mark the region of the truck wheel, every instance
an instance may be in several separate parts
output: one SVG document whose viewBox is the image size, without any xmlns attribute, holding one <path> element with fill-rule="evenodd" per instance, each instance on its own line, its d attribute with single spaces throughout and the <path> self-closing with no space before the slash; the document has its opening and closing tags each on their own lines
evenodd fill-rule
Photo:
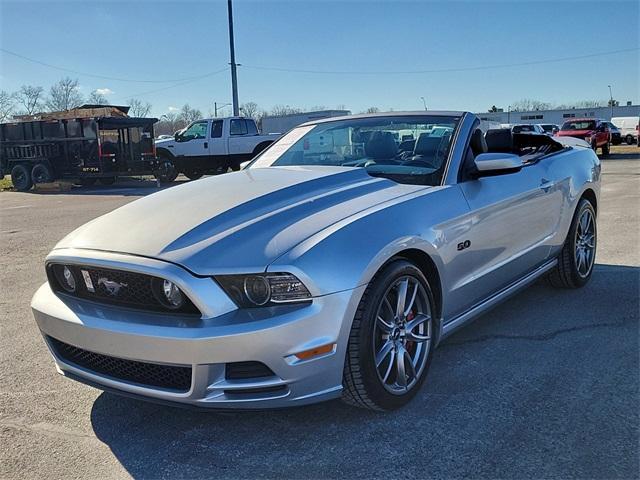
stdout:
<svg viewBox="0 0 640 480">
<path fill-rule="evenodd" d="M 53 181 L 53 174 L 52 170 L 50 166 L 44 163 L 37 163 L 31 171 L 31 175 L 33 183 L 36 184 L 48 183 Z"/>
<path fill-rule="evenodd" d="M 202 177 L 204 175 L 203 174 L 196 171 L 186 171 L 184 172 L 183 172 L 185 176 L 191 180 L 196 180 Z"/>
<path fill-rule="evenodd" d="M 158 169 L 154 173 L 155 178 L 159 180 L 161 184 L 169 183 L 174 181 L 178 175 L 174 165 L 171 159 L 165 156 L 160 156 L 159 160 L 160 162 Z"/>
<path fill-rule="evenodd" d="M 23 192 L 28 191 L 32 188 L 33 184 L 30 170 L 24 165 L 18 164 L 13 167 L 11 171 L 11 179 L 14 186 L 17 190 Z"/>
<path fill-rule="evenodd" d="M 609 155 L 610 151 L 610 144 L 607 142 L 602 148 L 602 155 L 605 156 Z"/>
<path fill-rule="evenodd" d="M 625 138 L 625 140 L 628 145 L 632 145 L 634 140 L 633 136 L 629 134 Z"/>
<path fill-rule="evenodd" d="M 103 177 L 101 178 L 98 179 L 99 183 L 105 186 L 109 186 L 114 184 L 116 180 L 116 177 Z"/>
</svg>

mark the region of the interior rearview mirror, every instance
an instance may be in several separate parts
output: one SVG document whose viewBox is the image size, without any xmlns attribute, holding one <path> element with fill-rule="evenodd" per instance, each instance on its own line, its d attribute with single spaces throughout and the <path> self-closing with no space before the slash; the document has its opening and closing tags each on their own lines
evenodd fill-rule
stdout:
<svg viewBox="0 0 640 480">
<path fill-rule="evenodd" d="M 474 161 L 478 176 L 506 173 L 512 173 L 522 168 L 522 160 L 518 155 L 506 153 L 483 153 L 475 157 Z"/>
</svg>

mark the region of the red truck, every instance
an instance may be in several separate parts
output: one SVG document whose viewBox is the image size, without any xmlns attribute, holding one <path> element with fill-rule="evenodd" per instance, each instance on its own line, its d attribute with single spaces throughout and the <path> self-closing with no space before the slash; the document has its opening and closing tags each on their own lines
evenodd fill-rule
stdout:
<svg viewBox="0 0 640 480">
<path fill-rule="evenodd" d="M 610 151 L 611 135 L 610 131 L 605 121 L 600 119 L 586 118 L 580 119 L 572 119 L 564 123 L 556 135 L 559 136 L 570 136 L 584 140 L 591 145 L 594 151 L 601 147 L 603 155 L 608 155 Z"/>
</svg>

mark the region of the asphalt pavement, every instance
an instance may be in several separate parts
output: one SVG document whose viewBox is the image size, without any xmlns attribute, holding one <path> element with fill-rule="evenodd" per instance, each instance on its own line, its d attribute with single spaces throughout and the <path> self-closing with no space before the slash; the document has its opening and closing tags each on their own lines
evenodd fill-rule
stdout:
<svg viewBox="0 0 640 480">
<path fill-rule="evenodd" d="M 438 349 L 425 386 L 409 406 L 393 413 L 374 413 L 346 406 L 338 401 L 290 410 L 243 413 L 202 413 L 156 405 L 108 394 L 58 376 L 29 310 L 30 297 L 45 279 L 43 259 L 56 242 L 72 229 L 101 214 L 158 189 L 153 182 L 56 194 L 2 192 L 0 202 L 0 478 L 455 478 L 639 478 L 639 461 L 640 171 L 640 154 L 618 156 L 603 162 L 603 188 L 600 208 L 597 264 L 591 283 L 580 291 L 557 290 L 539 282 L 447 339 Z"/>
</svg>

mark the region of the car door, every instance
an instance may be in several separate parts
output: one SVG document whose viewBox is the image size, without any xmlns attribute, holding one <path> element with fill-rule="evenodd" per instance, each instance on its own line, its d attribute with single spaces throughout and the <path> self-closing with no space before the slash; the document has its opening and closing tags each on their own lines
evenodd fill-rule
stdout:
<svg viewBox="0 0 640 480">
<path fill-rule="evenodd" d="M 258 134 L 254 121 L 248 121 L 245 119 L 231 119 L 230 124 L 229 141 L 228 139 L 229 156 L 240 157 L 240 162 L 250 158 L 254 147 L 254 142 L 252 137 L 254 137 Z"/>
<path fill-rule="evenodd" d="M 506 287 L 546 261 L 550 251 L 550 244 L 556 224 L 553 212 L 556 208 L 555 183 L 548 178 L 541 161 L 516 172 L 463 180 L 459 185 L 470 207 L 469 220 L 468 245 L 463 245 L 464 250 L 459 253 L 460 275 L 455 284 L 456 295 L 459 304 L 469 307 Z"/>
<path fill-rule="evenodd" d="M 209 153 L 208 120 L 201 120 L 192 123 L 179 135 L 178 140 L 174 145 L 173 152 L 174 156 L 181 157 L 179 163 L 182 167 L 183 171 L 197 172 L 207 170 L 210 157 Z"/>
</svg>

